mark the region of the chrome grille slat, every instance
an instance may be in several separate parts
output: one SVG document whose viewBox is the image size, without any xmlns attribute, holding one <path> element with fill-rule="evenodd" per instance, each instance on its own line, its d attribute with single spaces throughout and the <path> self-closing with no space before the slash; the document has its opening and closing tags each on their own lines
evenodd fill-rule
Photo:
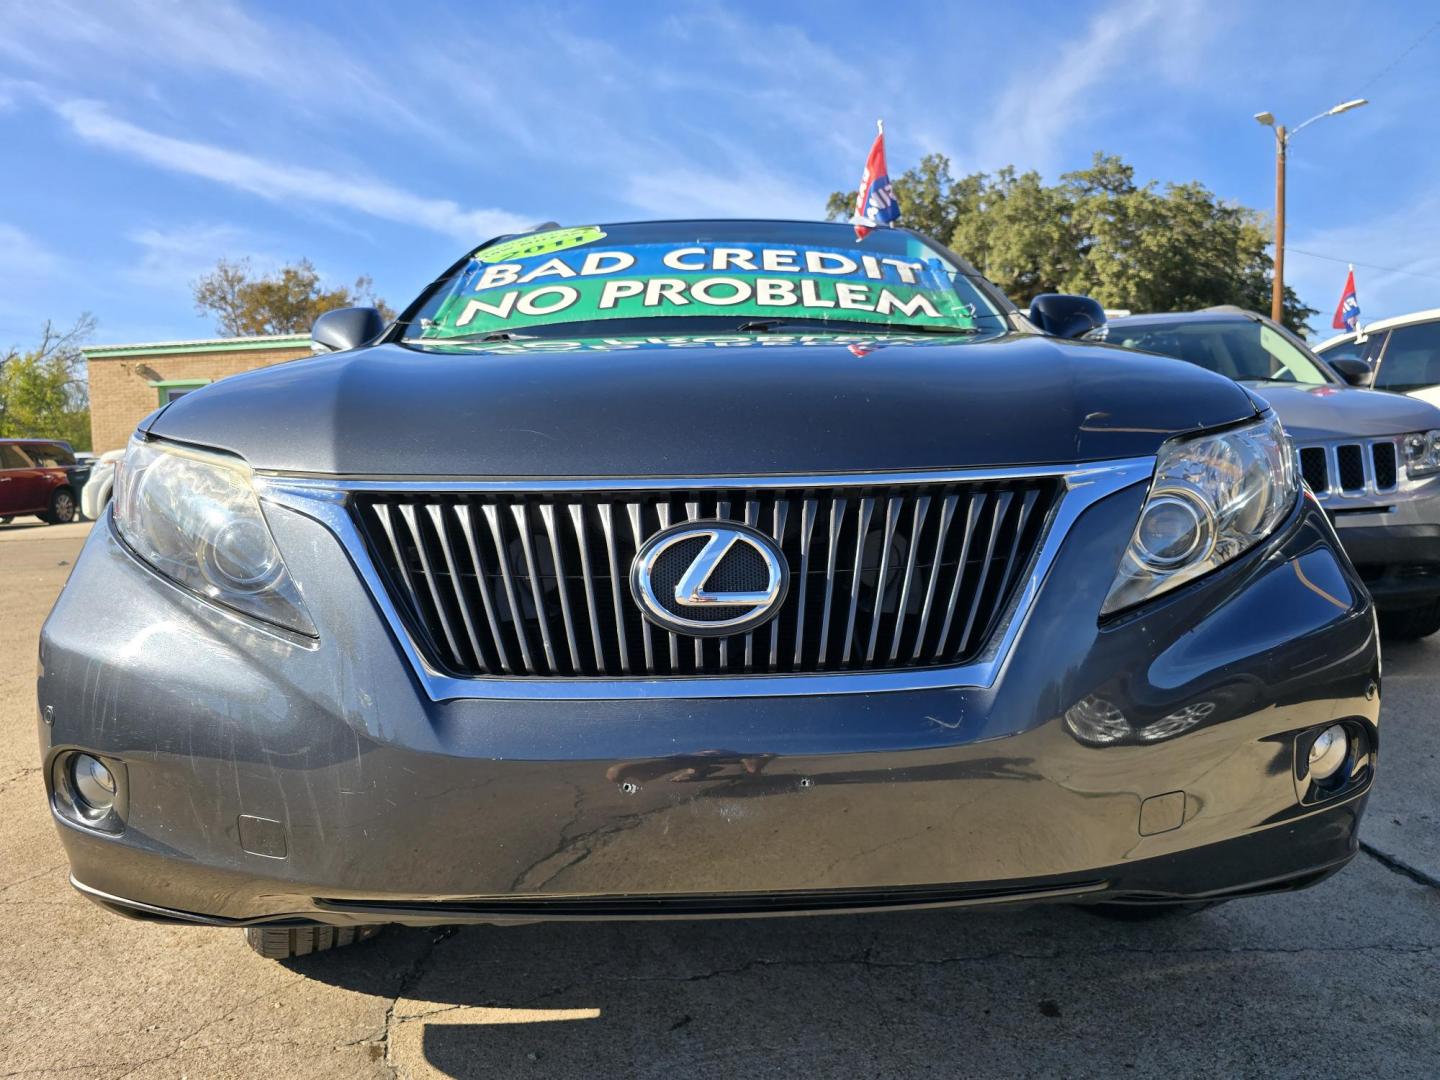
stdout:
<svg viewBox="0 0 1440 1080">
<path fill-rule="evenodd" d="M 641 523 L 641 513 L 639 513 L 639 503 L 630 503 L 624 508 L 631 521 L 631 533 L 635 538 L 635 547 L 636 553 L 645 542 L 645 528 Z M 645 671 L 655 671 L 655 652 L 654 635 L 648 623 L 641 619 L 641 632 L 645 640 Z M 678 643 L 675 639 L 675 634 L 670 634 L 670 670 L 674 671 L 678 664 Z M 670 507 L 662 503 L 657 509 L 660 514 L 660 528 L 666 528 L 670 522 Z"/>
<path fill-rule="evenodd" d="M 915 501 L 905 570 L 902 575 L 902 586 L 898 602 L 897 613 L 889 656 L 890 661 L 895 661 L 898 657 L 915 574 L 916 560 L 920 545 L 920 539 L 930 503 L 930 495 L 921 495 Z"/>
<path fill-rule="evenodd" d="M 438 588 L 437 575 L 432 569 L 424 540 L 413 504 L 404 503 L 399 506 L 401 518 L 408 528 L 415 545 L 422 576 L 425 582 L 445 640 L 454 659 L 462 664 L 459 647 Z"/>
<path fill-rule="evenodd" d="M 968 558 L 975 532 L 986 502 L 986 496 L 982 494 L 972 495 L 967 502 L 965 527 L 948 601 L 945 606 L 945 615 L 935 648 L 932 655 L 936 657 L 943 655 L 945 642 L 950 632 L 961 587 L 968 568 Z M 936 570 L 938 576 L 942 564 L 940 555 L 937 551 Z"/>
<path fill-rule="evenodd" d="M 980 566 L 979 576 L 973 591 L 969 614 L 960 636 L 957 654 L 965 651 L 965 646 L 968 641 L 985 592 L 985 588 L 990 575 L 995 547 L 1001 532 L 1003 522 L 1014 494 L 1008 490 L 999 494 L 991 519 L 991 523 L 987 533 L 985 554 Z"/>
<path fill-rule="evenodd" d="M 486 579 L 486 571 L 480 557 L 470 505 L 453 507 L 476 574 L 477 589 L 481 598 L 489 630 L 499 658 L 501 671 L 506 674 L 513 673 L 507 649 L 502 633 L 496 606 Z"/>
<path fill-rule="evenodd" d="M 789 499 L 780 498 L 775 501 L 773 509 L 773 527 L 772 536 L 783 545 L 789 511 Z M 769 664 L 773 670 L 778 664 L 780 632 L 780 618 L 772 620 L 769 627 L 770 643 Z M 803 609 L 803 589 L 801 604 Z"/>
<path fill-rule="evenodd" d="M 458 678 L 508 676 L 551 679 L 691 677 L 713 675 L 815 674 L 954 665 L 979 656 L 1025 584 L 1063 486 L 1058 477 L 1018 477 L 874 484 L 721 487 L 712 483 L 666 490 L 442 490 L 369 491 L 350 495 L 350 509 L 390 600 L 414 629 L 412 640 L 432 667 Z M 693 638 L 656 627 L 643 618 L 629 586 L 635 553 L 661 528 L 713 520 L 738 522 L 773 536 L 790 571 L 790 586 L 769 626 L 712 638 Z"/>
<path fill-rule="evenodd" d="M 828 646 L 832 606 L 835 587 L 835 578 L 839 539 L 843 524 L 847 503 L 846 498 L 834 498 L 831 504 L 830 519 L 826 557 L 825 588 L 817 662 L 817 666 L 823 668 L 828 660 Z"/>
<path fill-rule="evenodd" d="M 579 675 L 582 671 L 569 598 L 569 590 L 560 543 L 561 539 L 556 526 L 555 506 L 551 504 L 542 504 L 539 509 L 551 549 L 555 575 L 567 645 L 574 672 Z"/>
<path fill-rule="evenodd" d="M 511 623 L 515 629 L 525 673 L 534 674 L 536 670 L 530 649 L 522 609 L 518 601 L 517 591 L 498 506 L 488 502 L 482 509 L 495 546 Z"/>
<path fill-rule="evenodd" d="M 580 562 L 596 672 L 602 672 L 607 668 L 600 625 L 594 579 L 591 569 L 589 545 L 584 518 L 584 504 L 576 502 L 569 505 L 569 511 L 580 557 Z"/>
<path fill-rule="evenodd" d="M 922 652 L 937 585 L 943 566 L 942 557 L 948 534 L 959 500 L 959 495 L 948 495 L 943 502 L 933 557 L 931 561 L 925 598 L 920 616 L 920 621 L 912 653 L 912 660 L 918 660 Z M 967 505 L 971 497 L 967 496 Z"/>
<path fill-rule="evenodd" d="M 797 667 L 803 663 L 804 633 L 807 591 L 812 550 L 812 538 L 818 511 L 818 498 L 805 498 L 802 508 L 800 543 L 801 560 L 800 567 L 799 601 L 796 610 L 796 619 L 794 662 Z"/>
<path fill-rule="evenodd" d="M 613 516 L 614 508 L 612 503 L 601 503 L 599 508 L 602 530 L 605 540 L 621 672 L 628 675 L 631 670 L 628 643 L 622 604 L 622 582 L 626 580 L 622 574 L 617 552 L 617 537 L 615 531 Z M 646 624 L 644 638 L 644 657 L 646 670 L 653 670 L 653 659 L 648 624 Z"/>
<path fill-rule="evenodd" d="M 854 554 L 851 586 L 843 649 L 840 662 L 849 664 L 850 660 L 856 619 L 859 605 L 865 543 L 869 535 L 870 526 L 876 500 L 872 497 L 860 499 L 860 510 Z"/>
<path fill-rule="evenodd" d="M 890 549 L 902 505 L 902 498 L 892 496 L 888 501 L 882 535 L 880 558 L 877 574 L 869 637 L 866 649 L 865 660 L 867 664 L 873 662 L 884 609 L 884 599 L 887 587 L 886 582 L 889 566 Z"/>
<path fill-rule="evenodd" d="M 471 615 L 471 607 L 463 593 L 461 574 L 451 546 L 444 519 L 443 506 L 431 504 L 425 507 L 438 538 L 447 569 L 452 592 L 466 635 L 477 665 L 482 670 L 488 670 L 488 665 L 478 639 Z"/>
<path fill-rule="evenodd" d="M 523 503 L 511 504 L 511 510 L 519 536 L 532 598 L 535 608 L 543 654 L 547 665 L 552 673 L 558 670 L 555 651 L 550 630 L 549 619 L 544 602 L 542 578 L 534 550 L 534 544 L 528 518 L 527 505 Z"/>
</svg>

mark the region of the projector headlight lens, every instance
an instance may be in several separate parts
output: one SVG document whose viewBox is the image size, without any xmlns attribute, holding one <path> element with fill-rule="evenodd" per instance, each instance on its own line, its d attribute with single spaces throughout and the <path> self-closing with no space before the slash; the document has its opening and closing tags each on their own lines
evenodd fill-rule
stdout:
<svg viewBox="0 0 1440 1080">
<path fill-rule="evenodd" d="M 1114 613 L 1162 594 L 1233 560 L 1270 534 L 1293 508 L 1300 489 L 1292 448 L 1277 418 L 1269 413 L 1257 423 L 1211 435 L 1169 441 L 1159 451 L 1154 480 L 1131 541 L 1101 612 Z"/>
<path fill-rule="evenodd" d="M 113 508 L 115 528 L 135 554 L 165 576 L 206 599 L 251 616 L 312 637 L 317 632 L 269 530 L 251 480 L 251 470 L 237 459 L 136 438 L 132 440 L 116 475 Z"/>
</svg>

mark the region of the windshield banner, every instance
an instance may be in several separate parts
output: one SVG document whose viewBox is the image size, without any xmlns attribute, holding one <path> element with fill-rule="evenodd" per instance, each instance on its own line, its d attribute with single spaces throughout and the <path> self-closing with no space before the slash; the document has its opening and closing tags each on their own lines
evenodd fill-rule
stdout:
<svg viewBox="0 0 1440 1080">
<path fill-rule="evenodd" d="M 483 248 L 422 331 L 423 338 L 444 338 L 510 331 L 551 324 L 674 316 L 800 319 L 973 328 L 975 309 L 952 288 L 952 271 L 937 260 L 926 261 L 838 248 L 699 243 L 691 245 L 647 244 L 607 247 L 575 246 L 500 262 L 485 260 Z"/>
</svg>

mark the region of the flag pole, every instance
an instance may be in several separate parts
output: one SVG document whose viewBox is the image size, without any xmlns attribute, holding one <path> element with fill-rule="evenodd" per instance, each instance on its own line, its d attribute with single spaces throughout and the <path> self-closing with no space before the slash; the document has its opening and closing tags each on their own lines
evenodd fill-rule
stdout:
<svg viewBox="0 0 1440 1080">
<path fill-rule="evenodd" d="M 883 136 L 884 132 L 883 123 L 883 119 L 877 119 L 877 127 L 879 135 Z"/>
</svg>

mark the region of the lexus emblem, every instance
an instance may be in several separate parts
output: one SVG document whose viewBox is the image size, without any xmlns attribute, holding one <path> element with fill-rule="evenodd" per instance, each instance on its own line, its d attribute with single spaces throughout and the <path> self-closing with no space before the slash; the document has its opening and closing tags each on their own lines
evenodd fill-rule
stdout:
<svg viewBox="0 0 1440 1080">
<path fill-rule="evenodd" d="M 651 536 L 637 552 L 631 568 L 631 591 L 645 618 L 665 630 L 694 637 L 725 636 L 749 632 L 778 614 L 788 587 L 789 574 L 787 560 L 775 541 L 756 529 L 729 521 L 692 521 L 668 528 Z"/>
</svg>

